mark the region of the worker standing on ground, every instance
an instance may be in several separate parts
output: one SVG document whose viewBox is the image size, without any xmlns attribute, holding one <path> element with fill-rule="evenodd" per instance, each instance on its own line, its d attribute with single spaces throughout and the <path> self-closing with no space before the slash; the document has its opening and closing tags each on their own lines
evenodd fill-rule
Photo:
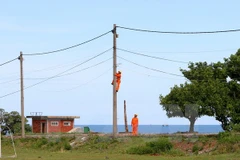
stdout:
<svg viewBox="0 0 240 160">
<path fill-rule="evenodd" d="M 131 122 L 132 130 L 132 135 L 136 136 L 138 133 L 138 120 L 137 116 L 139 115 L 135 114 L 134 113 L 134 117 L 133 117 Z"/>
<path fill-rule="evenodd" d="M 121 71 L 119 71 L 115 74 L 116 80 L 116 91 L 117 93 L 120 87 L 121 79 Z M 113 83 L 113 80 L 111 84 L 113 85 L 114 81 Z"/>
</svg>

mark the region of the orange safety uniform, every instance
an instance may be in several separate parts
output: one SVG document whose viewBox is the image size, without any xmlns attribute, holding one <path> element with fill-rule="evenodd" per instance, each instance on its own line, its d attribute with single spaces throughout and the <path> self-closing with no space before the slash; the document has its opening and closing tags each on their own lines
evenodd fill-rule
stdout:
<svg viewBox="0 0 240 160">
<path fill-rule="evenodd" d="M 117 93 L 120 87 L 121 79 L 121 73 L 119 70 L 119 72 L 115 74 L 116 80 L 116 91 Z M 113 86 L 113 82 L 112 80 L 112 84 Z"/>
<path fill-rule="evenodd" d="M 137 135 L 138 133 L 138 119 L 136 115 L 134 118 L 133 117 L 131 123 L 132 129 L 132 133 L 133 135 Z"/>
</svg>

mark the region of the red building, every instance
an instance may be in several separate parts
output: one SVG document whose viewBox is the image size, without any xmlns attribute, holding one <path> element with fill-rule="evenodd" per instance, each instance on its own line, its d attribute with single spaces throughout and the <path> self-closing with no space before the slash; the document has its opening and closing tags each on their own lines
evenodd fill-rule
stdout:
<svg viewBox="0 0 240 160">
<path fill-rule="evenodd" d="M 81 118 L 78 116 L 27 116 L 27 118 L 32 118 L 32 132 L 35 133 L 44 133 L 61 132 L 67 132 L 73 129 L 74 127 L 74 119 L 77 118 Z"/>
</svg>

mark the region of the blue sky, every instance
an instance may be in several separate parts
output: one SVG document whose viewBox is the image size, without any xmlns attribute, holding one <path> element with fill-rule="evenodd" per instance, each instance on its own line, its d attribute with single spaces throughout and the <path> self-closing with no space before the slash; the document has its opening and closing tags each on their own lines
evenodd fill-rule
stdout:
<svg viewBox="0 0 240 160">
<path fill-rule="evenodd" d="M 240 28 L 238 20 L 240 15 L 239 10 L 240 2 L 236 0 L 231 2 L 220 0 L 204 1 L 191 1 L 187 0 L 177 1 L 146 0 L 130 1 L 125 0 L 121 1 L 59 1 L 22 1 L 13 2 L 5 1 L 0 4 L 0 63 L 16 58 L 20 52 L 27 53 L 50 51 L 70 46 L 87 40 L 111 30 L 114 24 L 127 27 L 166 31 L 207 31 L 233 29 Z M 100 65 L 74 74 L 53 79 L 25 90 L 25 116 L 30 115 L 30 112 L 41 112 L 45 115 L 58 115 L 81 116 L 75 124 L 112 124 L 112 59 Z M 203 35 L 177 35 L 134 32 L 118 28 L 117 47 L 146 54 L 175 60 L 196 62 L 203 61 L 211 62 L 222 61 L 224 57 L 228 57 L 236 52 L 239 47 L 239 40 L 240 32 Z M 118 124 L 124 124 L 123 107 L 123 100 L 127 101 L 128 122 L 136 112 L 139 116 L 140 124 L 189 124 L 188 120 L 180 118 L 168 118 L 159 103 L 159 94 L 167 95 L 171 87 L 186 82 L 184 78 L 169 75 L 145 69 L 134 65 L 118 58 L 118 69 L 122 71 L 122 81 L 118 97 Z M 42 80 L 37 78 L 45 78 L 53 76 L 74 66 L 112 47 L 112 33 L 101 38 L 76 48 L 62 52 L 41 56 L 24 56 L 24 82 L 25 88 Z M 118 55 L 136 63 L 152 68 L 181 75 L 180 68 L 187 68 L 187 64 L 176 63 L 152 59 L 118 51 Z M 4 95 L 20 89 L 19 80 L 8 82 L 19 78 L 19 61 L 15 61 L 7 65 L 0 67 L 0 96 Z M 0 99 L 0 107 L 9 112 L 15 110 L 20 112 L 20 92 Z M 74 72 L 93 65 L 112 57 L 112 50 L 95 59 L 69 72 Z M 212 117 L 203 117 L 197 120 L 196 124 L 220 124 Z"/>
</svg>

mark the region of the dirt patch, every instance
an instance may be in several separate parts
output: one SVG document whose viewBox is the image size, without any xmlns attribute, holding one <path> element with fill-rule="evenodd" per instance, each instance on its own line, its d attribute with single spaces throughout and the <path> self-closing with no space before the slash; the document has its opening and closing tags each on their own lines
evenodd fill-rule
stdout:
<svg viewBox="0 0 240 160">
<path fill-rule="evenodd" d="M 192 153 L 194 145 L 197 145 L 199 149 L 198 154 L 201 154 L 210 152 L 216 148 L 217 146 L 217 142 L 216 140 L 212 140 L 204 143 L 202 142 L 189 142 L 185 141 L 179 142 L 173 142 L 174 148 L 178 149 L 184 152 L 190 154 L 188 153 Z"/>
</svg>

